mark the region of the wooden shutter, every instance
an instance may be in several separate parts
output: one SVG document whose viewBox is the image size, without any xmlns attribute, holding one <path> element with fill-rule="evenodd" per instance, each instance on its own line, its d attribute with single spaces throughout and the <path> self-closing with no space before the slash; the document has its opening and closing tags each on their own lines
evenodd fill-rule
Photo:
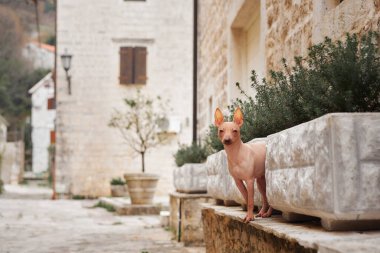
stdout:
<svg viewBox="0 0 380 253">
<path fill-rule="evenodd" d="M 133 48 L 131 47 L 121 47 L 120 50 L 120 75 L 119 79 L 121 84 L 132 84 L 133 82 Z"/>
<path fill-rule="evenodd" d="M 147 51 L 146 47 L 135 47 L 134 50 L 134 58 L 135 62 L 134 69 L 134 83 L 139 84 L 146 84 L 147 77 L 146 74 Z"/>
<path fill-rule="evenodd" d="M 56 109 L 55 108 L 55 99 L 53 98 L 49 98 L 48 101 L 48 106 L 47 104 L 48 110 Z"/>
<path fill-rule="evenodd" d="M 55 131 L 50 131 L 50 144 L 52 144 L 56 143 L 56 140 Z"/>
</svg>

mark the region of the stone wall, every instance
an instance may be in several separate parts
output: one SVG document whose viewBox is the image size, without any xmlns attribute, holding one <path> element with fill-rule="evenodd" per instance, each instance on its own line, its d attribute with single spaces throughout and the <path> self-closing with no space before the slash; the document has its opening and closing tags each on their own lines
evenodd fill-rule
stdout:
<svg viewBox="0 0 380 253">
<path fill-rule="evenodd" d="M 370 253 L 380 251 L 380 231 L 364 231 L 359 233 L 351 231 L 345 232 L 335 232 L 325 231 L 315 222 L 305 222 L 291 223 L 284 221 L 279 215 L 274 215 L 270 218 L 257 218 L 249 223 L 244 223 L 243 220 L 246 214 L 240 207 L 226 207 L 207 204 L 203 204 L 202 214 L 203 226 L 207 253 L 267 253 L 304 252 L 335 253 L 357 252 Z"/>
<path fill-rule="evenodd" d="M 282 1 L 272 0 L 247 0 L 225 1 L 208 0 L 199 2 L 198 45 L 198 131 L 202 136 L 207 131 L 208 127 L 213 121 L 213 113 L 216 107 L 226 108 L 233 98 L 237 96 L 244 98 L 233 85 L 237 82 L 241 82 L 246 90 L 249 90 L 249 81 L 245 80 L 250 78 L 250 70 L 254 69 L 258 72 L 259 78 L 267 76 L 269 70 L 282 70 L 282 58 L 287 59 L 289 65 L 294 64 L 294 56 L 305 56 L 308 48 L 314 44 L 322 42 L 324 37 L 328 36 L 334 39 L 343 39 L 346 33 L 362 33 L 369 30 L 379 31 L 380 23 L 380 4 L 378 0 L 345 0 L 341 2 L 337 0 L 323 0 L 319 1 L 307 0 L 286 0 Z M 249 36 L 248 28 L 252 22 L 258 22 L 255 33 L 252 37 L 259 37 L 261 42 L 245 40 L 245 36 Z M 259 21 L 253 21 L 249 16 L 258 16 Z M 246 9 L 250 10 L 248 16 L 244 13 Z M 245 43 L 258 44 L 257 46 L 247 45 Z M 249 59 L 253 57 L 257 58 L 250 63 Z M 255 91 L 251 90 L 249 94 L 254 96 Z M 246 47 L 248 50 L 239 50 Z M 240 55 L 245 54 L 246 59 Z"/>
<path fill-rule="evenodd" d="M 70 193 L 75 195 L 104 196 L 110 194 L 110 178 L 121 176 L 126 172 L 139 172 L 141 165 L 140 157 L 133 154 L 123 141 L 117 129 L 108 127 L 108 123 L 115 108 L 120 109 L 125 108 L 123 98 L 134 94 L 137 88 L 142 88 L 144 94 L 154 96 L 159 95 L 164 99 L 170 99 L 170 117 L 180 122 L 181 128 L 180 132 L 173 135 L 168 144 L 151 150 L 146 155 L 146 169 L 148 173 L 156 173 L 161 175 L 157 191 L 157 195 L 165 195 L 172 190 L 172 171 L 175 167 L 172 154 L 178 149 L 178 143 L 190 143 L 192 131 L 192 42 L 193 20 L 192 15 L 193 1 L 189 0 L 182 1 L 170 0 L 157 1 L 89 0 L 57 0 L 57 7 L 57 119 L 56 150 L 57 190 L 64 193 Z M 119 85 L 119 49 L 123 46 L 147 46 L 147 84 L 143 86 L 129 85 Z M 73 57 L 70 71 L 72 88 L 72 95 L 68 95 L 67 80 L 59 58 L 66 48 Z"/>
<path fill-rule="evenodd" d="M 266 36 L 266 51 L 267 69 L 277 70 L 281 68 L 281 59 L 284 58 L 292 62 L 293 57 L 297 55 L 305 55 L 307 48 L 312 45 L 312 27 L 313 5 L 315 1 L 309 0 L 304 1 L 290 0 L 282 1 L 270 0 L 266 0 L 267 24 L 268 28 Z"/>
<path fill-rule="evenodd" d="M 194 194 L 174 193 L 170 193 L 170 227 L 176 238 L 179 242 L 183 242 L 185 246 L 204 246 L 204 236 L 202 220 L 201 215 L 202 204 L 207 203 L 215 203 L 207 194 Z"/>
<path fill-rule="evenodd" d="M 227 47 L 228 35 L 227 16 L 231 5 L 231 1 L 205 0 L 207 1 L 198 1 L 199 5 L 198 34 L 198 100 L 197 104 L 198 112 L 198 130 L 202 135 L 207 129 L 208 125 L 213 122 L 213 113 L 216 106 L 224 107 L 227 106 L 227 64 L 228 54 Z"/>
<path fill-rule="evenodd" d="M 287 59 L 290 65 L 294 63 L 293 56 L 305 56 L 309 47 L 315 44 L 323 41 L 324 37 L 328 36 L 334 40 L 339 39 L 344 39 L 345 33 L 353 33 L 360 34 L 366 31 L 371 30 L 378 31 L 380 26 L 380 3 L 376 0 L 366 0 L 362 1 L 350 0 L 345 0 L 341 2 L 336 0 L 307 1 L 293 0 L 280 1 L 270 0 L 266 0 L 267 23 L 268 29 L 266 36 L 266 50 L 267 70 L 271 69 L 278 70 L 282 68 L 281 61 L 282 58 Z"/>
<path fill-rule="evenodd" d="M 202 210 L 202 217 L 204 232 L 207 253 L 244 253 L 261 252 L 270 253 L 303 252 L 307 253 L 318 252 L 312 247 L 306 247 L 302 245 L 296 240 L 282 231 L 275 231 L 283 225 L 276 220 L 273 225 L 274 230 L 271 230 L 272 226 L 268 225 L 266 220 L 258 219 L 248 224 L 243 222 L 241 216 L 244 217 L 244 212 L 235 208 L 218 207 L 210 205 L 206 205 Z M 293 228 L 293 231 L 299 229 Z"/>
<path fill-rule="evenodd" d="M 17 142 L 6 142 L 3 147 L 2 154 L 2 160 L 0 166 L 1 166 L 0 170 L 1 174 L 0 176 L 5 184 L 17 184 L 23 181 L 24 165 L 24 144 L 21 140 Z"/>
</svg>

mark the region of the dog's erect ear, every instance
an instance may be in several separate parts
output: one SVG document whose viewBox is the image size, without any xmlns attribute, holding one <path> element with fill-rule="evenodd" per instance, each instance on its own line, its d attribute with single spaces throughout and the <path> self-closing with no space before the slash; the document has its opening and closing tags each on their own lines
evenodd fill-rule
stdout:
<svg viewBox="0 0 380 253">
<path fill-rule="evenodd" d="M 218 127 L 224 122 L 224 118 L 223 114 L 219 108 L 217 108 L 214 115 L 215 119 L 214 124 L 216 124 L 214 125 Z"/>
<path fill-rule="evenodd" d="M 240 127 L 242 126 L 243 122 L 243 114 L 240 108 L 239 107 L 237 108 L 236 109 L 234 113 L 233 119 L 234 123 L 235 123 Z"/>
</svg>

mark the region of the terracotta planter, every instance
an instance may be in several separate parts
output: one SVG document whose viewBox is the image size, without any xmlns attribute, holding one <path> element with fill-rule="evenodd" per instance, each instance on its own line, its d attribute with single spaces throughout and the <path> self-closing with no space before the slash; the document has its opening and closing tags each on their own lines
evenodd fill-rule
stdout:
<svg viewBox="0 0 380 253">
<path fill-rule="evenodd" d="M 111 185 L 111 196 L 114 197 L 126 197 L 128 196 L 128 192 L 127 187 L 126 185 Z"/>
<path fill-rule="evenodd" d="M 141 173 L 129 173 L 124 175 L 125 180 L 128 186 L 128 189 L 132 204 L 153 204 L 153 199 L 155 191 L 159 177 L 158 175 Z"/>
</svg>

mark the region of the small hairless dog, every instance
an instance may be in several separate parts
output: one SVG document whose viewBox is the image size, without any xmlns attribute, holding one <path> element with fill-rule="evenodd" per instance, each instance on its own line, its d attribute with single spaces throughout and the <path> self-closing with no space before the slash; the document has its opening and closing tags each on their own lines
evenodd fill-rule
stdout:
<svg viewBox="0 0 380 253">
<path fill-rule="evenodd" d="M 265 165 L 266 151 L 266 145 L 264 142 L 248 143 L 243 143 L 240 137 L 240 129 L 243 124 L 243 114 L 239 107 L 234 112 L 233 122 L 224 122 L 224 116 L 218 107 L 215 112 L 215 124 L 218 128 L 218 136 L 224 146 L 227 155 L 229 172 L 234 179 L 237 186 L 244 198 L 247 204 L 247 214 L 243 222 L 249 222 L 254 219 L 253 211 L 254 205 L 254 182 L 257 181 L 258 188 L 262 197 L 262 207 L 257 216 L 255 217 L 270 217 L 272 213 L 272 208 L 268 203 L 266 193 Z"/>
</svg>

